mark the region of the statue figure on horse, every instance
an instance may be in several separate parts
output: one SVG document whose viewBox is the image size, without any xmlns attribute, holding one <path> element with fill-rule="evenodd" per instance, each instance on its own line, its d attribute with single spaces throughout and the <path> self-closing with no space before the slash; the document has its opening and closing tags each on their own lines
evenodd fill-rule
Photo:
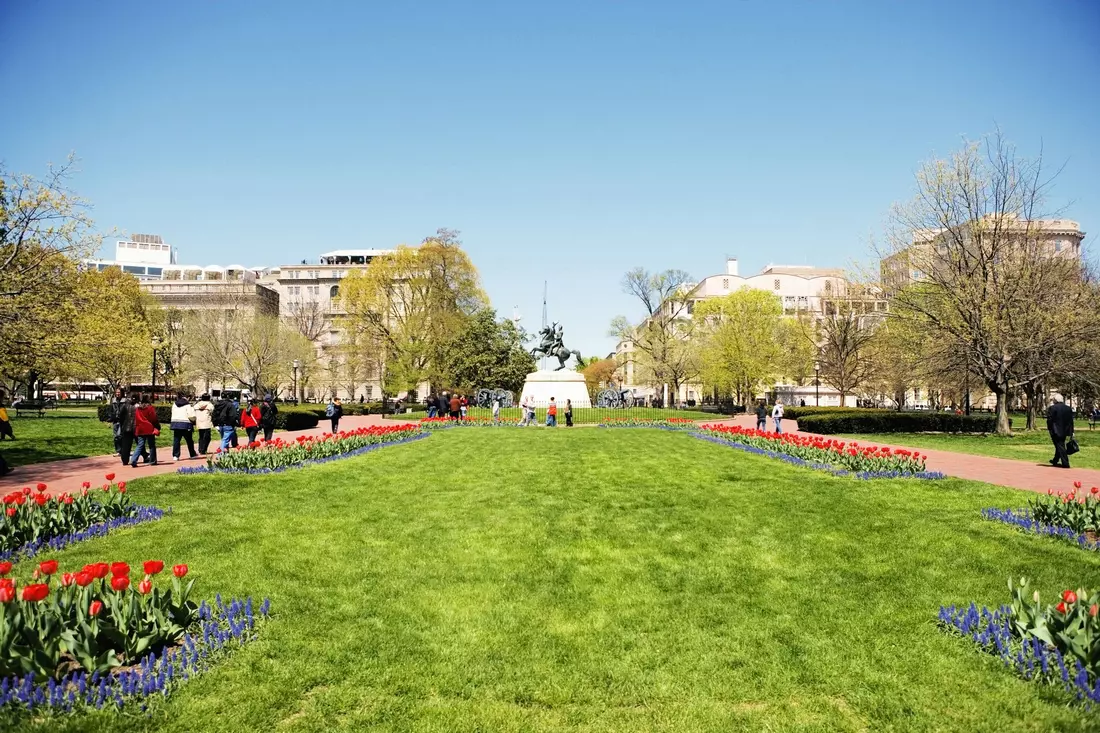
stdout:
<svg viewBox="0 0 1100 733">
<path fill-rule="evenodd" d="M 579 351 L 567 349 L 563 342 L 563 330 L 561 325 L 556 322 L 541 329 L 539 333 L 540 343 L 531 352 L 536 358 L 541 355 L 558 358 L 560 365 L 553 371 L 558 371 L 564 369 L 570 356 L 575 356 L 580 367 L 584 367 L 584 361 Z"/>
</svg>

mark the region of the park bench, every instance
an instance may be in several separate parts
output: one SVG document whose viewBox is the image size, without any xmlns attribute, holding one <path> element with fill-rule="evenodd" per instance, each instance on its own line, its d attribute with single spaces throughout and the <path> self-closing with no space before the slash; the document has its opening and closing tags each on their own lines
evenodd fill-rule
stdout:
<svg viewBox="0 0 1100 733">
<path fill-rule="evenodd" d="M 45 401 L 23 401 L 15 405 L 16 415 L 21 417 L 24 413 L 35 414 L 39 417 L 43 417 L 46 409 L 53 409 L 57 405 L 51 400 Z"/>
</svg>

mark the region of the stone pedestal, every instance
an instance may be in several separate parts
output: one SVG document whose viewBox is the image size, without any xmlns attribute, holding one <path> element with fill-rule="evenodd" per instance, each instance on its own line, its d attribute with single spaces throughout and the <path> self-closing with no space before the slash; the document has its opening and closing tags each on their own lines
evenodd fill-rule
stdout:
<svg viewBox="0 0 1100 733">
<path fill-rule="evenodd" d="M 533 398 L 538 408 L 545 408 L 553 397 L 560 410 L 564 410 L 566 399 L 570 400 L 574 409 L 592 407 L 584 375 L 567 369 L 559 371 L 541 370 L 528 374 L 520 398 L 525 398 Z M 560 413 L 559 419 L 564 420 Z"/>
</svg>

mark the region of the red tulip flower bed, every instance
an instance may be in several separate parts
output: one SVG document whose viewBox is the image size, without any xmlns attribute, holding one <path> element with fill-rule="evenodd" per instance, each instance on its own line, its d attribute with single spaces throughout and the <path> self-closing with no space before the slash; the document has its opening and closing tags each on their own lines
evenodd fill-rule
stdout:
<svg viewBox="0 0 1100 733">
<path fill-rule="evenodd" d="M 480 417 L 467 416 L 466 418 L 456 419 L 445 417 L 422 418 L 418 423 L 422 428 L 433 430 L 456 427 L 517 427 L 520 422 L 519 418 L 511 417 L 503 417 L 496 420 L 490 417 Z"/>
<path fill-rule="evenodd" d="M 125 697 L 167 692 L 176 675 L 183 679 L 200 671 L 213 653 L 223 650 L 230 640 L 247 641 L 256 621 L 251 601 L 195 605 L 191 598 L 195 580 L 186 581 L 188 566 L 180 563 L 169 568 L 160 560 L 147 560 L 134 572 L 126 562 L 98 562 L 64 572 L 55 559 L 39 562 L 31 577 L 20 583 L 10 577 L 11 563 L 0 563 L 0 710 L 10 705 L 29 710 L 44 708 L 70 710 L 79 703 L 99 707 L 108 702 L 122 707 Z M 266 616 L 269 604 L 265 600 L 257 615 Z"/>
<path fill-rule="evenodd" d="M 428 433 L 414 423 L 389 426 L 371 426 L 319 436 L 302 436 L 289 440 L 279 437 L 271 441 L 259 441 L 222 452 L 220 448 L 209 461 L 207 468 L 181 468 L 180 473 L 232 472 L 239 473 L 271 473 L 310 463 L 318 463 L 360 454 L 379 447 L 404 443 L 427 437 Z"/>
<path fill-rule="evenodd" d="M 101 487 L 94 488 L 86 481 L 80 490 L 74 493 L 47 494 L 47 485 L 43 483 L 12 492 L 2 498 L 4 511 L 0 516 L 0 559 L 9 560 L 18 555 L 30 556 L 48 549 L 57 550 L 69 543 L 105 534 L 110 530 L 160 518 L 165 513 L 160 509 L 135 505 L 127 494 L 125 482 L 114 483 L 115 474 L 109 473 Z"/>
<path fill-rule="evenodd" d="M 699 428 L 701 434 L 710 438 L 747 447 L 757 452 L 789 457 L 804 465 L 845 472 L 867 478 L 916 476 L 935 479 L 941 475 L 926 472 L 926 457 L 915 451 L 861 445 L 855 442 L 832 439 L 827 437 L 768 432 L 734 426 L 716 425 L 704 425 Z"/>
</svg>

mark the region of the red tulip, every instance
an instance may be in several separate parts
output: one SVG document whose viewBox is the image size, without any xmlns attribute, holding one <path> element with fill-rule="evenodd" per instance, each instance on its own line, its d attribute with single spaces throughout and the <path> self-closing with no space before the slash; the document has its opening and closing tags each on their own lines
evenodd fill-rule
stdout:
<svg viewBox="0 0 1100 733">
<path fill-rule="evenodd" d="M 25 495 L 30 495 L 31 491 L 30 487 L 24 487 L 21 492 Z"/>
<path fill-rule="evenodd" d="M 93 581 L 94 576 L 86 571 L 82 571 L 75 574 L 75 583 L 80 587 L 85 587 Z"/>
<path fill-rule="evenodd" d="M 1095 495 L 1095 494 L 1100 493 L 1100 487 L 1094 486 L 1090 489 L 1091 493 Z"/>
<path fill-rule="evenodd" d="M 115 473 L 109 473 L 105 475 L 106 480 L 109 481 L 113 481 L 115 477 Z"/>
<path fill-rule="evenodd" d="M 110 566 L 106 563 L 95 563 L 92 567 L 92 575 L 97 579 L 104 579 L 110 571 Z"/>
<path fill-rule="evenodd" d="M 0 603 L 7 603 L 11 601 L 15 598 L 15 591 L 13 586 L 2 585 L 0 588 Z"/>
<path fill-rule="evenodd" d="M 188 566 L 185 564 L 180 564 L 173 566 L 172 571 L 176 578 L 182 578 L 186 576 L 188 572 Z"/>
<path fill-rule="evenodd" d="M 103 603 L 98 600 L 93 600 L 90 605 L 88 612 L 90 616 L 98 616 L 101 611 L 103 607 Z"/>
<path fill-rule="evenodd" d="M 48 497 L 43 494 L 38 494 L 34 496 L 35 503 L 39 506 L 44 506 L 48 501 Z"/>
<path fill-rule="evenodd" d="M 89 481 L 85 481 L 81 484 L 83 489 L 87 489 L 91 488 L 91 482 Z"/>
<path fill-rule="evenodd" d="M 36 483 L 36 487 L 35 487 L 38 492 L 42 492 L 46 490 L 48 486 L 44 483 Z"/>
<path fill-rule="evenodd" d="M 123 591 L 130 586 L 130 578 L 126 575 L 115 575 L 111 580 L 111 586 L 114 591 Z"/>
<path fill-rule="evenodd" d="M 1066 604 L 1064 602 L 1060 602 L 1056 607 L 1057 611 L 1063 614 L 1065 614 L 1067 610 Z"/>
<path fill-rule="evenodd" d="M 67 505 L 71 505 L 74 501 L 73 497 L 67 494 L 63 496 L 63 502 Z"/>
<path fill-rule="evenodd" d="M 138 585 L 138 590 L 142 595 L 150 593 L 152 589 L 152 585 L 151 581 L 147 580 L 142 580 Z"/>
<path fill-rule="evenodd" d="M 117 486 L 120 492 L 124 492 L 126 487 L 126 483 L 125 481 L 122 481 L 118 482 Z"/>
<path fill-rule="evenodd" d="M 75 581 L 75 574 L 67 572 L 63 574 L 60 582 L 61 586 L 66 587 L 71 586 Z"/>
<path fill-rule="evenodd" d="M 46 584 L 29 584 L 23 587 L 22 600 L 33 602 L 39 602 L 45 599 L 49 593 L 49 586 Z"/>
<path fill-rule="evenodd" d="M 109 492 L 112 485 L 108 483 L 104 483 L 101 488 L 104 493 Z"/>
<path fill-rule="evenodd" d="M 1064 602 L 1072 604 L 1077 602 L 1078 599 L 1076 593 L 1072 590 L 1067 590 L 1062 593 L 1062 598 Z"/>
<path fill-rule="evenodd" d="M 130 566 L 124 562 L 115 562 L 110 567 L 111 574 L 116 576 L 123 575 L 129 575 L 130 571 Z"/>
<path fill-rule="evenodd" d="M 6 513 L 8 517 L 14 516 L 17 512 L 17 507 L 12 506 L 6 509 Z"/>
<path fill-rule="evenodd" d="M 1093 617 L 1097 616 L 1098 612 L 1100 612 L 1100 605 L 1095 603 L 1090 606 L 1089 611 L 1089 615 Z"/>
<path fill-rule="evenodd" d="M 0 562 L 0 576 L 5 576 L 12 570 L 13 564 L 9 561 Z"/>
<path fill-rule="evenodd" d="M 44 575 L 50 575 L 55 574 L 58 568 L 58 562 L 55 560 L 48 560 L 40 562 L 38 569 Z"/>
<path fill-rule="evenodd" d="M 146 560 L 143 565 L 145 575 L 155 575 L 160 573 L 163 569 L 164 565 L 163 561 L 155 560 Z"/>
</svg>

